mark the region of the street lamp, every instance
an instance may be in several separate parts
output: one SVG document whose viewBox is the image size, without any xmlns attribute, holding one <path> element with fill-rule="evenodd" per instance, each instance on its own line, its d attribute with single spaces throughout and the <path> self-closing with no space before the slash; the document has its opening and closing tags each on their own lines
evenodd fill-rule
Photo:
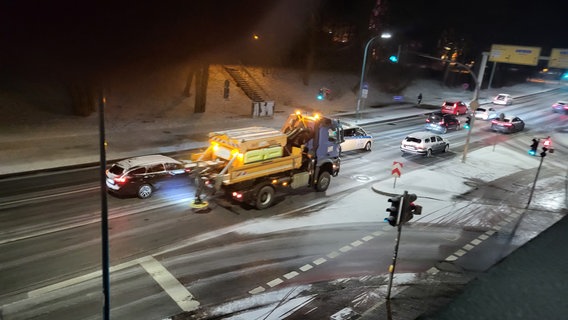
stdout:
<svg viewBox="0 0 568 320">
<path fill-rule="evenodd" d="M 388 39 L 392 37 L 391 33 L 385 32 L 370 39 L 366 44 L 363 59 L 361 74 L 360 78 L 359 91 L 356 110 L 356 119 L 359 119 L 359 115 L 361 106 L 361 100 L 366 97 L 367 93 L 366 88 L 364 93 L 363 88 L 364 77 L 366 66 L 366 61 L 370 44 L 377 38 Z M 365 97 L 362 96 L 365 95 Z"/>
</svg>

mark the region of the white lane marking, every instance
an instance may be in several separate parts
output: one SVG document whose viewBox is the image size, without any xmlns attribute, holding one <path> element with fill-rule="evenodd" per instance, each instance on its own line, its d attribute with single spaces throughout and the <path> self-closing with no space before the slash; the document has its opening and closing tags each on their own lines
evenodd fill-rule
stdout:
<svg viewBox="0 0 568 320">
<path fill-rule="evenodd" d="M 472 245 L 479 245 L 482 241 L 478 239 L 475 239 L 470 242 Z"/>
<path fill-rule="evenodd" d="M 469 251 L 474 248 L 474 246 L 470 244 L 466 244 L 463 248 L 465 250 Z"/>
<path fill-rule="evenodd" d="M 462 255 L 466 254 L 466 251 L 460 249 L 458 250 L 454 253 L 454 254 L 459 257 L 464 256 Z"/>
<path fill-rule="evenodd" d="M 434 275 L 438 273 L 440 271 L 435 267 L 433 267 L 426 271 L 428 274 L 430 274 Z"/>
<path fill-rule="evenodd" d="M 260 293 L 265 291 L 265 288 L 261 286 L 258 287 L 249 291 L 249 294 L 253 295 L 256 294 Z"/>
<path fill-rule="evenodd" d="M 499 226 L 494 226 L 493 229 L 495 229 L 497 231 L 501 230 L 501 227 Z"/>
<path fill-rule="evenodd" d="M 484 234 L 483 234 L 478 237 L 478 238 L 483 241 L 484 240 L 488 239 L 489 237 L 488 235 Z"/>
<path fill-rule="evenodd" d="M 447 261 L 455 261 L 459 258 L 453 255 L 451 255 L 449 256 L 444 260 Z"/>
<path fill-rule="evenodd" d="M 295 277 L 299 275 L 299 273 L 295 271 L 293 271 L 283 275 L 286 279 L 290 279 Z"/>
<path fill-rule="evenodd" d="M 79 284 L 80 283 L 97 278 L 102 276 L 102 271 L 97 271 L 73 278 L 57 283 L 50 285 L 34 290 L 28 292 L 27 295 L 30 298 L 36 297 L 59 289 Z M 110 268 L 109 272 L 113 272 L 130 267 L 138 264 L 140 262 L 133 260 L 111 267 Z"/>
<path fill-rule="evenodd" d="M 362 244 L 364 243 L 359 240 L 357 240 L 353 242 L 352 241 L 351 246 L 356 247 L 361 245 Z"/>
<path fill-rule="evenodd" d="M 48 228 L 43 230 L 39 230 L 35 232 L 27 233 L 24 235 L 6 239 L 0 240 L 0 245 L 16 241 L 24 240 L 26 239 L 66 230 L 101 222 L 100 213 L 95 214 L 87 214 L 83 216 L 90 217 L 94 216 L 97 218 L 88 218 L 83 221 L 67 224 L 63 226 Z M 164 207 L 190 202 L 192 198 L 182 198 L 184 199 L 175 200 L 156 204 L 139 208 L 129 209 L 122 211 L 122 208 L 118 208 L 109 212 L 108 218 L 109 220 L 140 213 Z"/>
<path fill-rule="evenodd" d="M 140 264 L 153 278 L 164 290 L 178 305 L 183 311 L 191 311 L 195 310 L 199 307 L 200 303 L 193 299 L 193 295 L 187 290 L 184 285 L 179 282 L 161 263 L 152 257 L 140 261 Z"/>
<path fill-rule="evenodd" d="M 324 263 L 328 260 L 324 258 L 320 258 L 315 260 L 312 262 L 316 265 L 319 265 Z"/>
<path fill-rule="evenodd" d="M 328 254 L 327 255 L 328 258 L 333 258 L 331 259 L 335 258 L 341 254 L 335 251 L 334 251 Z"/>
<path fill-rule="evenodd" d="M 267 283 L 268 286 L 273 287 L 278 285 L 282 283 L 283 281 L 282 279 L 278 278 L 275 279 Z"/>
<path fill-rule="evenodd" d="M 309 264 L 307 264 L 299 268 L 301 271 L 305 272 L 313 268 L 313 266 Z"/>
<path fill-rule="evenodd" d="M 493 230 L 489 230 L 484 233 L 489 236 L 490 236 L 494 234 L 496 232 Z"/>
<path fill-rule="evenodd" d="M 338 250 L 344 253 L 349 251 L 353 248 L 350 246 L 345 246 L 341 248 Z"/>
<path fill-rule="evenodd" d="M 366 236 L 361 239 L 364 240 L 366 242 L 370 241 L 370 240 L 374 239 L 374 237 L 369 235 L 370 236 Z"/>
<path fill-rule="evenodd" d="M 2 202 L 2 206 L 7 206 L 20 203 L 31 202 L 38 200 L 53 198 L 68 195 L 79 193 L 96 190 L 100 190 L 100 186 L 96 186 L 98 187 L 91 187 L 70 191 L 62 192 L 54 194 L 51 194 L 40 196 L 31 197 L 17 200 L 8 201 L 4 201 Z"/>
</svg>

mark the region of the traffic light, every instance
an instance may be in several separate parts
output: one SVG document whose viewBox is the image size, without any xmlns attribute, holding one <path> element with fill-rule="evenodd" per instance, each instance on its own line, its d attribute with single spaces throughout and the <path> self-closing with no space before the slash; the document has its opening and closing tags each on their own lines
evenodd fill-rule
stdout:
<svg viewBox="0 0 568 320">
<path fill-rule="evenodd" d="M 531 143 L 530 150 L 528 152 L 530 155 L 535 156 L 536 154 L 539 143 L 539 140 L 535 138 L 532 139 L 532 145 Z"/>
<path fill-rule="evenodd" d="M 324 98 L 324 91 L 323 89 L 319 89 L 317 97 L 318 100 L 323 100 Z"/>
<path fill-rule="evenodd" d="M 415 215 L 420 215 L 422 211 L 422 206 L 418 205 L 417 205 L 413 202 L 417 200 L 417 195 L 415 194 L 407 194 L 406 197 L 403 202 L 403 207 L 402 212 L 401 223 L 404 223 L 410 221 L 414 216 Z"/>
<path fill-rule="evenodd" d="M 471 121 L 471 117 L 467 116 L 466 119 L 466 123 L 465 121 L 464 128 L 466 129 L 470 129 Z"/>
<path fill-rule="evenodd" d="M 398 61 L 398 57 L 395 55 L 391 55 L 389 58 L 390 61 L 394 63 L 397 63 Z"/>
<path fill-rule="evenodd" d="M 389 198 L 387 201 L 391 203 L 390 207 L 385 210 L 389 213 L 388 217 L 383 220 L 388 223 L 392 226 L 397 226 L 398 219 L 400 208 L 402 201 L 403 197 L 401 196 L 394 196 L 396 197 Z"/>
</svg>

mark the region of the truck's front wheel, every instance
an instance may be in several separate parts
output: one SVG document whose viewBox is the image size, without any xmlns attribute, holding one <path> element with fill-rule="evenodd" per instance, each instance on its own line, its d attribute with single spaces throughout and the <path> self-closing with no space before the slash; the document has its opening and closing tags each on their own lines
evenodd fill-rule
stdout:
<svg viewBox="0 0 568 320">
<path fill-rule="evenodd" d="M 266 186 L 261 187 L 258 192 L 256 196 L 256 198 L 255 205 L 257 209 L 262 210 L 267 208 L 271 206 L 274 200 L 275 191 L 273 187 L 269 185 L 264 185 Z"/>
<path fill-rule="evenodd" d="M 329 172 L 325 171 L 323 171 L 319 176 L 316 184 L 315 189 L 320 192 L 323 192 L 327 190 L 330 184 L 331 180 L 331 176 Z"/>
</svg>

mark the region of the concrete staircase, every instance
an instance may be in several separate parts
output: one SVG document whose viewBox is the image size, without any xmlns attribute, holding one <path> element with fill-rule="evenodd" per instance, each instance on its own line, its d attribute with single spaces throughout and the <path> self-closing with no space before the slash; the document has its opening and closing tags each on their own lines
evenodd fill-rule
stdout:
<svg viewBox="0 0 568 320">
<path fill-rule="evenodd" d="M 243 66 L 231 66 L 225 65 L 223 66 L 226 71 L 234 80 L 244 93 L 254 102 L 263 102 L 271 100 L 269 95 L 255 79 L 253 75 Z"/>
</svg>

